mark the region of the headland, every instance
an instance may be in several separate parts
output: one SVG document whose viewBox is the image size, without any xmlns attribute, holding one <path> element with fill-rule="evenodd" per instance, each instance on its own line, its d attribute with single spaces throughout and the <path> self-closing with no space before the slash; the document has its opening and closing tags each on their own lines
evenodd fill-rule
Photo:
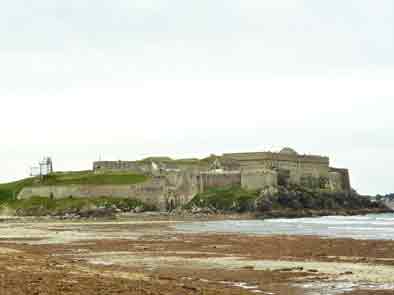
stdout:
<svg viewBox="0 0 394 295">
<path fill-rule="evenodd" d="M 351 186 L 349 169 L 331 167 L 329 157 L 317 155 L 302 155 L 290 148 L 285 148 L 278 152 L 261 152 L 229 153 L 218 156 L 214 155 L 201 159 L 182 159 L 174 160 L 168 157 L 152 157 L 137 161 L 102 161 L 94 162 L 91 170 L 75 172 L 54 172 L 38 177 L 29 178 L 12 183 L 0 185 L 0 200 L 3 210 L 9 214 L 38 216 L 43 215 L 79 217 L 109 215 L 124 212 L 158 211 L 175 213 L 183 215 L 194 214 L 254 213 L 254 217 L 264 218 L 281 217 L 295 217 L 329 215 L 348 215 L 388 212 L 392 210 L 380 202 L 374 202 L 360 195 Z"/>
</svg>

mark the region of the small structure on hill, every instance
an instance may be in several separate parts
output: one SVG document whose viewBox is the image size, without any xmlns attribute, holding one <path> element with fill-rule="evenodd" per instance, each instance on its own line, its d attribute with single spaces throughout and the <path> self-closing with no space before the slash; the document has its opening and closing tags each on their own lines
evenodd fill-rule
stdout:
<svg viewBox="0 0 394 295">
<path fill-rule="evenodd" d="M 30 175 L 34 177 L 39 177 L 42 179 L 46 177 L 48 175 L 52 173 L 53 173 L 53 163 L 51 158 L 49 157 L 44 157 L 43 160 L 39 161 L 38 166 L 35 166 L 30 168 L 31 170 Z"/>
</svg>

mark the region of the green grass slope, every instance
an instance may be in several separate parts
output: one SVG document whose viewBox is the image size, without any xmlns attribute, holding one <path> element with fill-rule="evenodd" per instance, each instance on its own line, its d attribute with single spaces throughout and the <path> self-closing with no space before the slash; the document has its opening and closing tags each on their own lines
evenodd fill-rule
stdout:
<svg viewBox="0 0 394 295">
<path fill-rule="evenodd" d="M 117 210 L 124 212 L 130 212 L 138 207 L 140 211 L 155 210 L 153 206 L 148 205 L 138 200 L 133 199 L 129 199 L 109 197 L 85 198 L 76 198 L 54 199 L 42 197 L 33 197 L 33 198 L 22 200 L 12 200 L 2 205 L 4 205 L 1 209 L 9 215 L 24 216 L 44 216 L 48 215 L 55 216 L 61 216 L 67 214 L 71 214 L 88 215 L 93 213 L 98 210 L 105 210 L 106 215 L 110 215 Z"/>
<path fill-rule="evenodd" d="M 70 172 L 62 173 L 60 172 L 51 174 L 42 182 L 37 185 L 65 185 L 80 184 L 103 185 L 112 185 L 133 184 L 140 183 L 145 181 L 149 178 L 147 176 L 143 175 L 128 173 L 113 173 L 97 174 L 90 171 L 83 171 L 79 172 Z"/>
<path fill-rule="evenodd" d="M 145 182 L 148 178 L 148 176 L 128 173 L 116 173 L 96 174 L 91 171 L 79 171 L 77 172 L 59 172 L 48 175 L 42 182 L 38 177 L 29 178 L 14 182 L 4 184 L 0 184 L 0 204 L 14 199 L 24 187 L 33 186 L 56 185 L 60 186 L 67 185 L 112 185 L 133 184 Z"/>
<path fill-rule="evenodd" d="M 19 192 L 25 187 L 31 186 L 34 184 L 35 180 L 34 178 L 30 178 L 26 179 L 14 182 L 4 184 L 0 184 L 0 204 L 11 200 L 16 198 Z"/>
</svg>

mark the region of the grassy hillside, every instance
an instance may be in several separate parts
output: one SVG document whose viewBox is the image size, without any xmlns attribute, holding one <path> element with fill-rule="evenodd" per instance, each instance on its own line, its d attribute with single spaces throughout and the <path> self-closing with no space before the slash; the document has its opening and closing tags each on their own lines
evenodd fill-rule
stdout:
<svg viewBox="0 0 394 295">
<path fill-rule="evenodd" d="M 44 216 L 48 215 L 55 216 L 63 216 L 66 214 L 71 214 L 89 217 L 90 215 L 101 214 L 105 216 L 110 216 L 117 211 L 124 212 L 129 212 L 137 208 L 141 211 L 151 210 L 155 210 L 155 208 L 135 199 L 129 199 L 110 197 L 84 198 L 76 198 L 54 199 L 42 197 L 33 197 L 33 198 L 22 200 L 12 200 L 2 205 L 4 205 L 1 209 L 7 213 L 6 215 L 29 216 Z"/>
<path fill-rule="evenodd" d="M 14 199 L 18 194 L 24 187 L 31 186 L 35 182 L 35 178 L 29 178 L 27 179 L 26 179 L 14 182 L 4 184 L 0 184 L 0 204 L 7 201 Z"/>
<path fill-rule="evenodd" d="M 0 203 L 14 199 L 23 188 L 29 186 L 56 185 L 90 184 L 97 185 L 110 185 L 133 184 L 140 183 L 145 181 L 149 178 L 147 176 L 127 173 L 116 173 L 96 174 L 90 171 L 81 171 L 77 172 L 59 172 L 49 175 L 42 181 L 38 178 L 29 178 L 14 182 L 4 184 L 0 184 Z"/>
</svg>

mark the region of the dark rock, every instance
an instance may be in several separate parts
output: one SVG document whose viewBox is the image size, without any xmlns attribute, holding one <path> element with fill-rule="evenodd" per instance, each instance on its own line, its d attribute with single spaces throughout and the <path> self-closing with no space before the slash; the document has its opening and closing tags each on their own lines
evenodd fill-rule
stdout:
<svg viewBox="0 0 394 295">
<path fill-rule="evenodd" d="M 284 272 L 289 272 L 298 271 L 302 271 L 305 269 L 302 267 L 296 267 L 292 268 L 288 268 L 280 269 L 277 271 Z"/>
<path fill-rule="evenodd" d="M 199 289 L 193 286 L 185 285 L 183 285 L 182 288 L 190 291 L 195 291 L 196 293 Z"/>
<path fill-rule="evenodd" d="M 82 212 L 78 215 L 82 218 L 115 218 L 115 211 L 111 208 L 99 208 L 101 209 L 97 209 L 87 210 Z"/>
</svg>

